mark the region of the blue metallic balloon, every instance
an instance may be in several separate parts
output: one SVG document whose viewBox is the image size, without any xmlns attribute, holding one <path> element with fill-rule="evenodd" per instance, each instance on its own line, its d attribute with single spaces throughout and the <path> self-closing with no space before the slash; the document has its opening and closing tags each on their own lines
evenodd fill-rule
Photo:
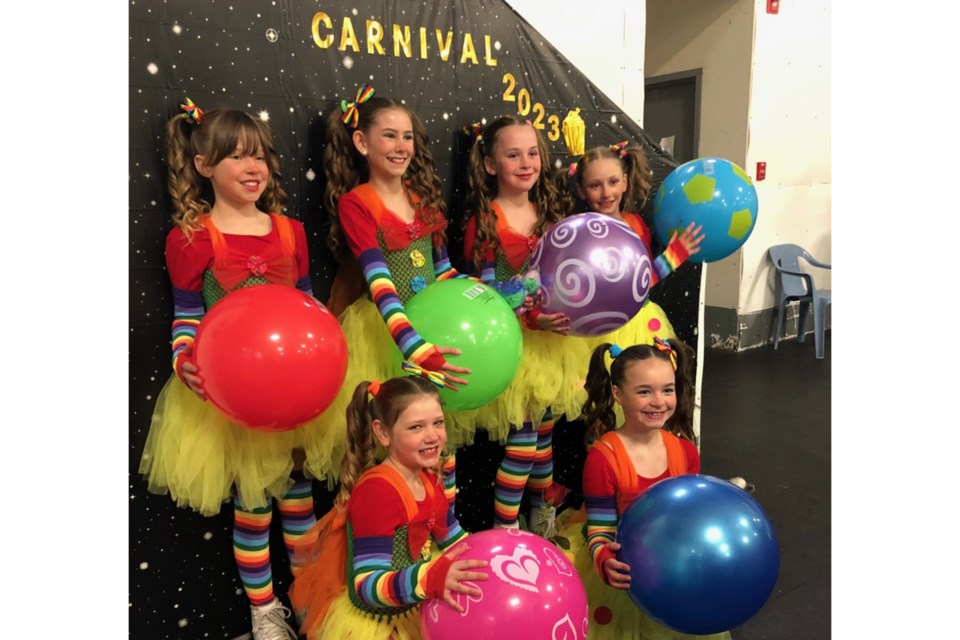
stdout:
<svg viewBox="0 0 960 640">
<path fill-rule="evenodd" d="M 776 535 L 765 512 L 752 496 L 727 481 L 704 475 L 686 475 L 663 480 L 652 486 L 629 505 L 619 520 L 617 538 L 622 547 L 616 557 L 630 566 L 631 582 L 628 592 L 631 599 L 649 616 L 672 629 L 688 634 L 711 634 L 728 630 L 748 620 L 763 606 L 773 590 L 779 570 L 779 549 Z"/>
</svg>

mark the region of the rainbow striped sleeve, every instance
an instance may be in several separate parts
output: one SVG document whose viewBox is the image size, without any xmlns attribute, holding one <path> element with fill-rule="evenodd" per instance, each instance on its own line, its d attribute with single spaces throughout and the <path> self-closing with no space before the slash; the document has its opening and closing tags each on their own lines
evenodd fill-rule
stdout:
<svg viewBox="0 0 960 640">
<path fill-rule="evenodd" d="M 687 260 L 689 254 L 683 244 L 678 240 L 674 240 L 668 246 L 665 251 L 658 256 L 653 264 L 653 268 L 654 274 L 651 286 L 664 278 L 674 271 Z"/>
<path fill-rule="evenodd" d="M 434 262 L 434 273 L 438 281 L 454 278 L 465 278 L 469 276 L 459 273 L 451 264 L 445 244 L 440 244 L 439 248 L 435 248 L 433 252 Z"/>
<path fill-rule="evenodd" d="M 392 276 L 382 252 L 379 248 L 371 248 L 362 252 L 357 258 L 362 269 L 373 299 L 394 341 L 407 360 L 419 366 L 423 366 L 429 358 L 437 353 L 435 346 L 425 341 L 414 329 L 405 314 L 404 307 L 397 293 Z"/>
<path fill-rule="evenodd" d="M 375 609 L 413 604 L 427 599 L 427 577 L 432 564 L 440 559 L 418 562 L 402 570 L 391 570 L 391 563 L 393 544 L 393 536 L 373 536 L 354 538 L 353 568 L 355 573 L 354 582 L 355 592 L 364 604 Z"/>
<path fill-rule="evenodd" d="M 445 550 L 468 535 L 462 528 L 457 519 L 455 513 L 456 485 L 456 470 L 455 455 L 452 454 L 443 467 L 444 494 L 448 505 L 444 530 L 446 535 L 436 537 L 436 541 L 440 549 Z"/>
<path fill-rule="evenodd" d="M 197 328 L 205 312 L 204 302 L 201 291 L 192 291 L 180 289 L 173 287 L 174 317 L 172 325 L 172 354 L 173 364 L 176 369 L 177 358 L 184 349 L 193 343 Z"/>
<path fill-rule="evenodd" d="M 608 556 L 600 553 L 606 551 L 606 543 L 615 541 L 618 521 L 615 496 L 599 496 L 593 497 L 585 496 L 585 504 L 587 516 L 586 525 L 587 534 L 586 538 L 588 549 L 601 576 L 603 576 L 602 561 Z"/>
</svg>

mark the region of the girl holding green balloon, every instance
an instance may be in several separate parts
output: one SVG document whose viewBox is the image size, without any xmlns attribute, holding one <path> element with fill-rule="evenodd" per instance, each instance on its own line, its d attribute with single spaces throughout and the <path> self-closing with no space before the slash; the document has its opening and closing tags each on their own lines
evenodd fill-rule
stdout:
<svg viewBox="0 0 960 640">
<path fill-rule="evenodd" d="M 457 387 L 468 383 L 462 376 L 471 371 L 454 363 L 461 350 L 428 342 L 413 326 L 406 313 L 406 302 L 433 282 L 462 277 L 450 264 L 445 245 L 445 221 L 441 184 L 421 120 L 399 101 L 377 96 L 370 85 L 362 85 L 353 100 L 345 100 L 329 115 L 323 165 L 326 176 L 325 203 L 331 221 L 328 243 L 341 262 L 328 305 L 338 316 L 349 350 L 346 378 L 334 402 L 316 419 L 324 426 L 324 440 L 318 444 L 330 465 L 322 469 L 310 469 L 318 476 L 336 477 L 346 440 L 344 417 L 352 391 L 363 380 L 386 380 L 399 374 L 401 359 L 443 375 L 448 385 Z"/>
<path fill-rule="evenodd" d="M 581 368 L 588 357 L 586 341 L 568 338 L 569 320 L 561 313 L 540 313 L 530 296 L 521 317 L 523 348 L 518 372 L 506 391 L 475 413 L 453 413 L 447 417 L 451 430 L 473 436 L 477 427 L 487 429 L 491 435 L 505 444 L 505 454 L 495 478 L 494 527 L 518 528 L 519 510 L 524 491 L 529 489 L 531 505 L 530 529 L 549 538 L 557 505 L 567 490 L 553 482 L 552 432 L 555 417 L 565 414 L 578 416 L 584 399 Z M 506 115 L 482 127 L 477 123 L 464 130 L 473 138 L 468 171 L 468 193 L 466 203 L 465 257 L 472 262 L 480 279 L 496 287 L 525 277 L 529 258 L 540 237 L 569 212 L 569 198 L 565 198 L 553 180 L 543 179 L 542 173 L 550 167 L 547 147 L 541 134 L 530 122 Z"/>
</svg>

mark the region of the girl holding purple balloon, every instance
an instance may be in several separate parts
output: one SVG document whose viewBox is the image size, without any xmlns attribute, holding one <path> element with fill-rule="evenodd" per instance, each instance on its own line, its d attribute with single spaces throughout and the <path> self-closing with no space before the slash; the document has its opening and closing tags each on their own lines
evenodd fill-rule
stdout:
<svg viewBox="0 0 960 640">
<path fill-rule="evenodd" d="M 634 345 L 624 349 L 615 344 L 605 343 L 598 345 L 591 356 L 586 386 L 589 398 L 583 409 L 586 422 L 596 438 L 589 450 L 583 471 L 583 489 L 585 504 L 585 525 L 582 512 L 570 519 L 560 535 L 570 543 L 568 553 L 584 583 L 590 608 L 590 639 L 676 640 L 692 638 L 730 639 L 729 633 L 695 636 L 681 633 L 663 626 L 642 611 L 627 595 L 631 580 L 645 577 L 631 573 L 631 567 L 618 557 L 617 529 L 619 517 L 636 497 L 658 481 L 675 476 L 701 473 L 700 455 L 693 441 L 694 373 L 692 349 L 678 340 L 665 341 L 655 337 L 651 343 Z M 622 408 L 623 423 L 617 428 L 614 405 Z M 612 359 L 609 372 L 606 363 L 608 354 Z"/>
<path fill-rule="evenodd" d="M 553 482 L 552 432 L 555 418 L 563 414 L 578 415 L 583 402 L 582 365 L 589 353 L 584 340 L 568 338 L 569 320 L 563 313 L 540 313 L 532 296 L 528 296 L 521 319 L 523 330 L 523 351 L 519 370 L 510 386 L 490 404 L 473 412 L 454 413 L 448 416 L 454 427 L 471 441 L 478 426 L 506 445 L 505 455 L 495 478 L 494 527 L 517 528 L 520 508 L 525 489 L 530 491 L 531 510 L 530 530 L 543 534 L 548 532 L 557 507 L 567 490 Z M 544 177 L 550 166 L 547 146 L 540 133 L 529 121 L 505 115 L 482 127 L 477 123 L 465 130 L 472 138 L 467 179 L 465 255 L 483 281 L 497 288 L 524 280 L 531 255 L 540 237 L 570 211 L 570 198 L 556 187 L 555 181 Z"/>
<path fill-rule="evenodd" d="M 636 146 L 630 147 L 624 141 L 613 145 L 596 147 L 587 151 L 578 162 L 571 165 L 570 172 L 574 179 L 578 195 L 585 201 L 588 210 L 606 215 L 625 223 L 639 236 L 652 259 L 652 233 L 638 213 L 631 213 L 629 208 L 641 209 L 649 196 L 651 171 L 641 148 Z M 664 339 L 674 339 L 676 334 L 662 307 L 648 299 L 640 311 L 626 324 L 615 331 L 599 337 L 599 341 L 623 344 L 649 344 L 654 336 Z M 651 287 L 681 266 L 689 256 L 696 254 L 704 237 L 700 228 L 691 223 L 682 233 L 674 233 L 666 249 L 653 260 L 653 280 Z"/>
</svg>

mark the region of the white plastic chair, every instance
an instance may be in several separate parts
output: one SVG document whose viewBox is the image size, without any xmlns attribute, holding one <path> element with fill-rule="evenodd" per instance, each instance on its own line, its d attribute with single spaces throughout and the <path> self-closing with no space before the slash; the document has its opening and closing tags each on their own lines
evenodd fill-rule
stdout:
<svg viewBox="0 0 960 640">
<path fill-rule="evenodd" d="M 809 306 L 813 306 L 816 359 L 824 359 L 824 330 L 826 307 L 831 304 L 831 289 L 817 289 L 812 275 L 803 271 L 800 265 L 801 258 L 813 266 L 830 270 L 832 265 L 815 260 L 804 248 L 794 244 L 782 244 L 770 247 L 768 253 L 779 275 L 779 296 L 777 314 L 776 332 L 774 338 L 774 349 L 777 349 L 782 331 L 787 303 L 799 300 L 798 331 L 798 342 L 805 342 L 805 321 Z"/>
</svg>

